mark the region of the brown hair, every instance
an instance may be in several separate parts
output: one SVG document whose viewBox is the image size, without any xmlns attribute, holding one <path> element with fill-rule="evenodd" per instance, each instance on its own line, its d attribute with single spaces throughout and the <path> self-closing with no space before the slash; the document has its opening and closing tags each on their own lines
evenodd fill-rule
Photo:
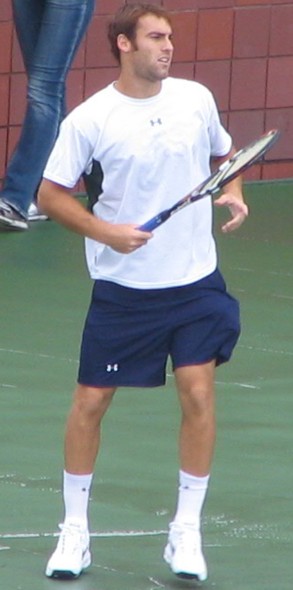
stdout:
<svg viewBox="0 0 293 590">
<path fill-rule="evenodd" d="M 148 3 L 130 3 L 122 6 L 118 11 L 108 26 L 108 37 L 110 44 L 112 53 L 118 62 L 120 62 L 120 52 L 117 45 L 117 39 L 120 34 L 124 34 L 128 40 L 135 41 L 138 20 L 143 16 L 150 14 L 158 17 L 159 18 L 164 18 L 171 26 L 171 18 L 168 12 L 164 8 Z"/>
</svg>

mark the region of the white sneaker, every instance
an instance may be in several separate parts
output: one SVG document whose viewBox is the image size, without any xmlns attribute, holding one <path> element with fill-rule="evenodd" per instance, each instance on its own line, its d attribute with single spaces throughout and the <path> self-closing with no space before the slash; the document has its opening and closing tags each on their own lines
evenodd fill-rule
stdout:
<svg viewBox="0 0 293 590">
<path fill-rule="evenodd" d="M 82 528 L 79 522 L 75 521 L 60 525 L 61 531 L 60 537 L 56 549 L 49 560 L 45 572 L 47 577 L 67 579 L 76 578 L 81 574 L 83 570 L 89 566 L 91 562 L 91 556 L 89 546 L 89 534 L 87 529 Z"/>
<path fill-rule="evenodd" d="M 200 581 L 205 581 L 207 578 L 207 566 L 202 552 L 201 541 L 201 535 L 199 531 L 190 525 L 170 523 L 170 528 L 167 546 L 164 551 L 164 558 L 174 573 L 180 577 L 189 579 L 196 578 Z"/>
<path fill-rule="evenodd" d="M 48 220 L 48 216 L 42 213 L 41 212 L 38 208 L 37 204 L 33 201 L 30 205 L 28 211 L 28 220 L 31 221 L 43 221 Z"/>
</svg>

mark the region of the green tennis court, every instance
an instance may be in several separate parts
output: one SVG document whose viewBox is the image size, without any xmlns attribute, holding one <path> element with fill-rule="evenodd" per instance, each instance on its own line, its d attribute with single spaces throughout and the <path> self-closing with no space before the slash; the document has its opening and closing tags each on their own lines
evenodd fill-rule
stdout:
<svg viewBox="0 0 293 590">
<path fill-rule="evenodd" d="M 0 584 L 4 590 L 61 590 L 70 586 L 74 590 L 186 590 L 196 587 L 194 583 L 181 581 L 172 575 L 161 559 L 168 523 L 172 516 L 176 499 L 178 410 L 171 372 L 166 387 L 152 390 L 120 390 L 104 422 L 102 451 L 97 466 L 90 509 L 93 565 L 79 580 L 68 582 L 48 580 L 43 573 L 46 561 L 56 542 L 57 525 L 62 519 L 61 488 L 63 429 L 76 374 L 80 335 L 91 289 L 84 262 L 82 240 L 51 222 L 34 224 L 29 232 L 20 234 L 1 233 L 0 285 L 1 305 L 0 349 L 1 443 L 0 479 Z M 292 397 L 293 381 L 293 182 L 248 184 L 246 189 L 251 216 L 241 230 L 230 236 L 218 236 L 220 263 L 230 289 L 241 301 L 243 330 L 240 342 L 231 363 L 219 369 L 217 374 L 218 440 L 211 485 L 204 520 L 205 551 L 209 566 L 209 580 L 201 586 L 209 590 L 288 590 L 292 588 L 293 498 L 293 401 Z M 217 212 L 216 227 L 221 222 Z"/>
</svg>

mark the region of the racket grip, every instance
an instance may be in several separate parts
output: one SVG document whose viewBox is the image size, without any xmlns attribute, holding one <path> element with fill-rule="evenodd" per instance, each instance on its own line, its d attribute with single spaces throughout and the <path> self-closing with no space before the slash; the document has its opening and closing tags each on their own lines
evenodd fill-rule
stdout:
<svg viewBox="0 0 293 590">
<path fill-rule="evenodd" d="M 153 231 L 156 228 L 162 223 L 162 221 L 159 215 L 157 215 L 138 227 L 139 230 L 149 232 Z"/>
</svg>

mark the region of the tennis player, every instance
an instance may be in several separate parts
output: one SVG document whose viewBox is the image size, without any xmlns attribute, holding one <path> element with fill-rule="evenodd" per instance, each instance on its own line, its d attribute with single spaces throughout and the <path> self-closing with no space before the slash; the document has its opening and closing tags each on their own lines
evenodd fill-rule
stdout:
<svg viewBox="0 0 293 590">
<path fill-rule="evenodd" d="M 112 50 L 120 65 L 119 78 L 75 109 L 65 120 L 45 171 L 39 195 L 40 206 L 47 215 L 86 238 L 86 255 L 90 275 L 94 281 L 92 298 L 82 337 L 78 382 L 68 419 L 65 440 L 64 498 L 65 516 L 58 544 L 46 567 L 47 577 L 65 578 L 76 577 L 91 563 L 88 526 L 88 503 L 94 468 L 100 442 L 100 424 L 118 386 L 153 387 L 164 385 L 167 357 L 171 358 L 182 414 L 179 441 L 179 487 L 177 507 L 170 527 L 164 558 L 174 573 L 203 581 L 207 578 L 207 565 L 202 551 L 201 516 L 209 481 L 215 436 L 214 391 L 215 367 L 229 359 L 238 338 L 240 329 L 238 302 L 228 293 L 217 265 L 216 247 L 212 232 L 212 202 L 206 198 L 180 212 L 152 233 L 138 230 L 138 226 L 161 210 L 170 206 L 209 176 L 211 160 L 219 164 L 234 153 L 231 137 L 222 126 L 213 97 L 209 90 L 196 82 L 168 77 L 173 51 L 171 18 L 160 6 L 137 3 L 122 6 L 109 26 L 109 38 Z M 72 189 L 85 171 L 90 172 L 93 162 L 100 165 L 102 182 L 99 199 L 90 213 L 72 195 Z M 231 183 L 216 203 L 230 210 L 229 220 L 223 226 L 223 232 L 233 231 L 241 225 L 248 213 L 241 191 L 241 182 L 238 178 Z"/>
</svg>

